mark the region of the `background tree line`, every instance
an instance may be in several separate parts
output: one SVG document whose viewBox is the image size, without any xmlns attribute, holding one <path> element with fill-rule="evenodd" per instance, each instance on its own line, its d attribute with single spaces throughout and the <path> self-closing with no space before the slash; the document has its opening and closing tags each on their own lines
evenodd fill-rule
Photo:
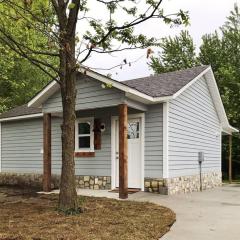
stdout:
<svg viewBox="0 0 240 240">
<path fill-rule="evenodd" d="M 217 82 L 230 124 L 235 127 L 240 128 L 240 9 L 236 4 L 222 27 L 221 27 L 213 33 L 202 36 L 202 42 L 198 52 L 197 52 L 192 38 L 188 31 L 182 31 L 178 36 L 172 37 L 166 37 L 162 39 L 160 44 L 161 49 L 157 56 L 151 56 L 150 66 L 154 71 L 156 73 L 161 73 L 178 70 L 191 67 L 202 64 L 205 65 L 211 65 Z M 240 158 L 239 133 L 233 136 L 233 178 L 240 178 Z M 222 154 L 223 158 L 223 175 L 226 179 L 228 168 L 228 138 L 223 135 L 223 150 Z"/>
</svg>

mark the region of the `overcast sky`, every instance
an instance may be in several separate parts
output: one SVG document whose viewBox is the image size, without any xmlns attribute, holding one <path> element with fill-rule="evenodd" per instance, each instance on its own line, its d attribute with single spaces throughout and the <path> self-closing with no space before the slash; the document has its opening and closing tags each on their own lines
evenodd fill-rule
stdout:
<svg viewBox="0 0 240 240">
<path fill-rule="evenodd" d="M 193 37 L 196 46 L 198 47 L 201 43 L 201 38 L 203 34 L 214 32 L 217 29 L 225 22 L 226 18 L 234 7 L 234 3 L 238 3 L 240 7 L 240 0 L 164 0 L 162 5 L 167 13 L 173 13 L 181 9 L 185 11 L 189 11 L 191 25 L 188 27 L 183 27 L 171 28 L 158 20 L 152 20 L 141 25 L 135 30 L 146 35 L 153 36 L 159 38 L 170 35 L 173 36 L 179 33 L 183 29 L 187 29 Z M 110 71 L 98 71 L 104 74 L 111 73 L 113 79 L 123 80 L 136 78 L 150 75 L 152 73 L 147 64 L 146 54 L 146 50 L 132 50 L 130 51 L 126 51 L 122 53 L 113 53 L 114 57 L 107 55 L 99 54 L 89 59 L 85 64 L 90 67 L 105 68 L 109 68 L 118 64 L 125 58 L 129 61 L 133 61 L 139 58 L 141 59 L 135 63 L 130 67 L 125 65 L 121 71 L 120 67 Z"/>
</svg>

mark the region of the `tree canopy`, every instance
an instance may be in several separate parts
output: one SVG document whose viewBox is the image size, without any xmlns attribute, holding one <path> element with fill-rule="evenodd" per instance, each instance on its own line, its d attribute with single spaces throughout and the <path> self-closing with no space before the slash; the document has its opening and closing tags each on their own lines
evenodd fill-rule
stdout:
<svg viewBox="0 0 240 240">
<path fill-rule="evenodd" d="M 17 52 L 12 49 L 13 46 L 7 38 L 9 36 L 14 35 L 14 41 L 21 43 L 27 49 L 37 50 L 36 45 L 41 46 L 41 50 L 50 44 L 47 36 L 42 34 L 37 28 L 31 26 L 30 21 L 25 21 L 26 15 L 21 15 L 12 8 L 10 4 L 0 4 L 0 11 L 1 15 L 0 20 L 1 29 L 0 40 L 0 56 L 1 54 L 0 63 L 0 112 L 4 111 L 15 106 L 20 105 L 25 103 L 48 82 L 50 81 L 50 77 L 42 72 L 38 67 L 25 59 Z M 46 4 L 46 0 L 40 0 L 38 1 L 34 1 L 34 8 L 37 9 L 38 4 Z M 50 59 L 50 63 L 56 62 L 58 59 Z M 21 6 L 23 9 L 27 1 L 24 1 Z M 44 61 L 50 57 L 46 56 L 41 59 Z M 11 4 L 17 4 L 20 2 L 15 0 Z"/>
</svg>

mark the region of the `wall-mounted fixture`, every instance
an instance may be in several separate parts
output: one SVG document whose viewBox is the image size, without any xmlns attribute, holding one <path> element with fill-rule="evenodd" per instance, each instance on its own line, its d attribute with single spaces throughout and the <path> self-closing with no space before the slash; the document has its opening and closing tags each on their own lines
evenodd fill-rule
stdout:
<svg viewBox="0 0 240 240">
<path fill-rule="evenodd" d="M 103 132 L 105 131 L 105 123 L 101 123 L 100 127 L 100 131 Z"/>
<path fill-rule="evenodd" d="M 205 159 L 204 156 L 204 152 L 198 152 L 198 160 L 200 172 L 200 191 L 202 191 L 202 163 L 203 163 Z"/>
</svg>

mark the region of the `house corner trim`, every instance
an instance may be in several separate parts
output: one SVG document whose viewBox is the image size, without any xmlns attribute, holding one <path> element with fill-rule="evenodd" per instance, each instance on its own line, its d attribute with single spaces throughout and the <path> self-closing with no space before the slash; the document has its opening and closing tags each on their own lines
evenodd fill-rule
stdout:
<svg viewBox="0 0 240 240">
<path fill-rule="evenodd" d="M 169 138 L 168 134 L 169 130 L 169 102 L 164 102 L 163 105 L 163 178 L 168 178 L 169 176 L 169 164 L 168 160 L 169 146 Z"/>
</svg>

